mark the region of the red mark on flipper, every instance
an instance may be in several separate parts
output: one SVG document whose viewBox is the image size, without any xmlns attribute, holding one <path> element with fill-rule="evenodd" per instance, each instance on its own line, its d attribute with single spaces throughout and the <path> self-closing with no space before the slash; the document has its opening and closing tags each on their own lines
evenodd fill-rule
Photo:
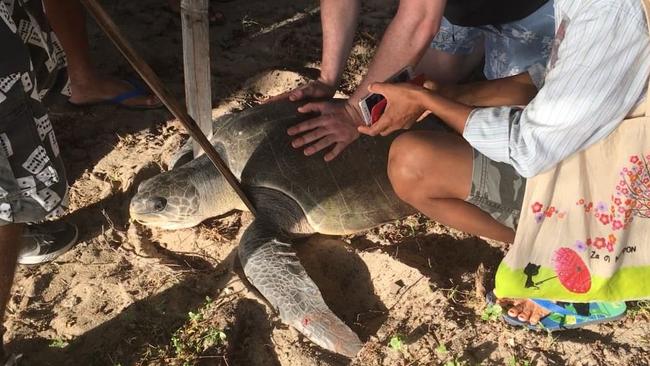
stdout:
<svg viewBox="0 0 650 366">
<path fill-rule="evenodd" d="M 308 326 L 310 322 L 310 319 L 308 318 L 304 318 L 303 320 L 303 324 L 304 326 Z"/>
</svg>

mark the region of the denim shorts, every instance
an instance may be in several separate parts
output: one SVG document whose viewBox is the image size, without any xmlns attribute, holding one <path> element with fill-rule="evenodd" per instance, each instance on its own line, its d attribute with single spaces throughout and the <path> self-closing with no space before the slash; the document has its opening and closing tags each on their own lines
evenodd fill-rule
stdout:
<svg viewBox="0 0 650 366">
<path fill-rule="evenodd" d="M 502 224 L 513 229 L 517 227 L 523 203 L 526 179 L 518 174 L 514 168 L 508 164 L 493 161 L 476 150 L 474 150 L 472 181 L 471 191 L 466 201 L 478 207 L 485 212 L 489 214 L 496 220 Z"/>
<path fill-rule="evenodd" d="M 491 80 L 516 75 L 527 71 L 534 66 L 545 66 L 549 57 L 555 29 L 553 1 L 549 1 L 535 12 L 523 19 L 509 23 L 477 27 L 465 27 L 453 25 L 447 20 L 443 19 L 439 32 L 432 42 L 431 47 L 444 52 L 454 54 L 470 54 L 481 48 L 485 50 L 485 62 L 484 73 L 487 79 Z"/>
</svg>

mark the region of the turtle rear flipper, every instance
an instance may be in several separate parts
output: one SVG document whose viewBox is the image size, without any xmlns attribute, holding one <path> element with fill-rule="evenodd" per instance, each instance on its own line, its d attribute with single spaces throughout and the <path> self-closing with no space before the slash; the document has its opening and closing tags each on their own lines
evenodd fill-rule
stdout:
<svg viewBox="0 0 650 366">
<path fill-rule="evenodd" d="M 292 247 L 273 225 L 257 218 L 246 230 L 239 245 L 239 256 L 247 278 L 278 311 L 283 322 L 294 327 L 313 342 L 330 351 L 352 358 L 358 353 L 363 345 L 356 334 L 330 310 L 324 301 L 321 292 L 305 270 Z"/>
</svg>

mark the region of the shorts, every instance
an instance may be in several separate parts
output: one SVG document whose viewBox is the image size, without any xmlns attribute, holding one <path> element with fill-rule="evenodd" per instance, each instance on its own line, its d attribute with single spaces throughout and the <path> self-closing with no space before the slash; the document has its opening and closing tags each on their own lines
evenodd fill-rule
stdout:
<svg viewBox="0 0 650 366">
<path fill-rule="evenodd" d="M 521 212 L 525 190 L 526 179 L 518 174 L 514 168 L 509 164 L 497 162 L 491 160 L 476 150 L 474 150 L 472 181 L 471 191 L 466 201 L 478 207 L 485 212 L 504 225 L 516 230 Z"/>
<path fill-rule="evenodd" d="M 485 55 L 484 75 L 490 80 L 516 75 L 527 71 L 534 66 L 546 66 L 555 32 L 554 10 L 553 1 L 549 1 L 535 12 L 523 19 L 509 23 L 477 27 L 465 27 L 453 25 L 443 17 L 439 32 L 431 43 L 431 47 L 437 50 L 453 54 L 470 54 L 479 49 L 484 47 Z"/>
<path fill-rule="evenodd" d="M 47 92 L 63 84 L 65 61 L 60 45 L 46 23 L 41 1 L 33 0 L 14 1 L 12 7 L 0 0 L 0 44 L 4 47 L 3 54 L 14 55 L 0 61 L 0 225 L 15 223 L 33 223 L 57 217 L 65 213 L 67 206 L 67 194 L 68 188 L 56 138 L 42 99 Z"/>
</svg>

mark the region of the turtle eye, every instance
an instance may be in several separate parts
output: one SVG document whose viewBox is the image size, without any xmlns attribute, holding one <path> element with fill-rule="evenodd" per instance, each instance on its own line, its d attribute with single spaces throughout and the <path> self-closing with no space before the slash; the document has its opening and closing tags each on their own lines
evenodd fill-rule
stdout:
<svg viewBox="0 0 650 366">
<path fill-rule="evenodd" d="M 152 203 L 151 201 L 153 211 L 155 212 L 159 212 L 163 211 L 166 207 L 167 205 L 167 201 L 165 198 L 161 197 L 154 197 L 156 198 L 152 198 Z"/>
</svg>

